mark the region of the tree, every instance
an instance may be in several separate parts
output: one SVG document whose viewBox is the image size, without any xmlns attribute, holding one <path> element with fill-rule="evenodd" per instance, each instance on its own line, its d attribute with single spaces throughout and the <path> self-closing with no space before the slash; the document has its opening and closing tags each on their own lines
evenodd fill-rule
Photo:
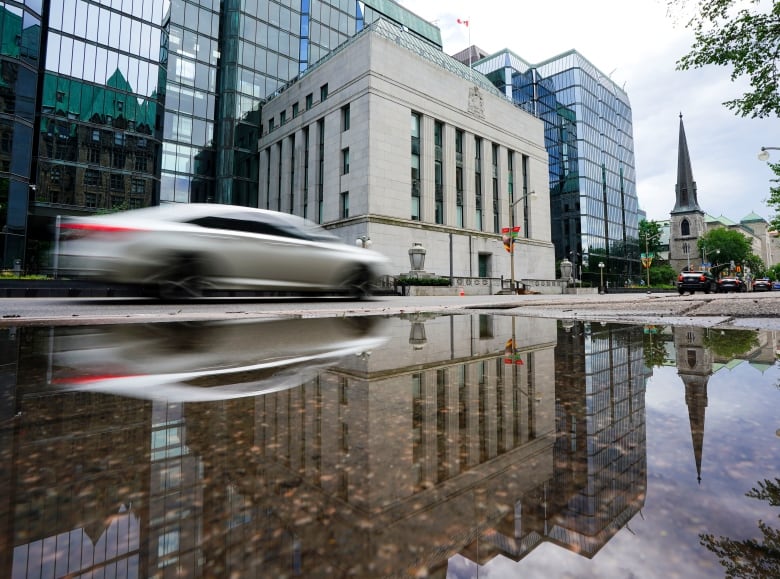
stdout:
<svg viewBox="0 0 780 579">
<path fill-rule="evenodd" d="M 642 219 L 639 223 L 639 237 L 640 251 L 643 253 L 647 252 L 657 254 L 660 246 L 661 227 L 659 223 L 655 221 L 649 221 Z"/>
<path fill-rule="evenodd" d="M 709 260 L 713 260 L 720 264 L 729 264 L 733 262 L 740 265 L 749 265 L 748 258 L 760 259 L 753 255 L 751 243 L 746 236 L 737 231 L 725 228 L 715 228 L 698 239 L 698 253 Z"/>
<path fill-rule="evenodd" d="M 780 576 L 780 532 L 760 519 L 758 525 L 761 534 L 761 538 L 742 539 L 738 540 L 727 537 L 716 537 L 711 534 L 699 534 L 700 543 L 717 556 L 724 569 L 726 578 L 767 578 Z M 780 495 L 780 479 L 770 480 L 766 479 L 758 484 L 759 488 L 753 488 L 745 496 L 769 502 L 770 506 L 778 506 Z"/>
<path fill-rule="evenodd" d="M 770 194 L 766 202 L 768 207 L 775 211 L 775 214 L 770 221 L 770 229 L 777 231 L 780 231 L 780 185 L 776 184 L 780 181 L 780 163 L 768 163 L 770 168 L 778 178 L 772 180 L 775 185 L 770 187 Z"/>
<path fill-rule="evenodd" d="M 731 81 L 745 76 L 749 82 L 750 89 L 738 98 L 722 103 L 741 117 L 763 118 L 771 116 L 780 117 L 780 93 L 778 64 L 780 59 L 780 3 L 773 1 L 769 3 L 758 0 L 699 0 L 695 4 L 689 0 L 666 0 L 670 12 L 681 10 L 686 6 L 693 5 L 694 14 L 684 26 L 694 32 L 694 43 L 689 53 L 677 61 L 677 70 L 689 70 L 711 65 L 732 67 Z"/>
</svg>

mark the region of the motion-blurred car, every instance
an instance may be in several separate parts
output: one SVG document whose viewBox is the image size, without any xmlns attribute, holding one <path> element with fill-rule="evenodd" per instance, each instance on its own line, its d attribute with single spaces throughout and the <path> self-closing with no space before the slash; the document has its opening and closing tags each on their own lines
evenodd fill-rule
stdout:
<svg viewBox="0 0 780 579">
<path fill-rule="evenodd" d="M 768 278 L 758 278 L 753 280 L 752 287 L 753 292 L 761 291 L 772 291 L 772 281 Z"/>
<path fill-rule="evenodd" d="M 104 393 L 136 398 L 166 400 L 170 402 L 202 402 L 262 395 L 296 387 L 316 377 L 319 372 L 351 356 L 365 354 L 382 346 L 387 340 L 382 331 L 385 321 L 374 316 L 363 317 L 258 319 L 67 327 L 55 328 L 52 341 L 51 385 L 57 389 Z"/>
<path fill-rule="evenodd" d="M 729 276 L 731 277 L 724 277 L 717 280 L 717 292 L 720 293 L 736 292 L 738 293 L 747 291 L 747 285 L 743 280 L 737 277 Z"/>
<path fill-rule="evenodd" d="M 142 286 L 162 298 L 198 297 L 211 290 L 293 292 L 340 292 L 358 299 L 370 295 L 375 280 L 386 273 L 387 259 L 377 252 L 347 244 L 311 221 L 289 214 L 253 208 L 218 204 L 183 204 L 176 203 L 92 217 L 69 217 L 62 220 L 59 233 L 58 272 L 62 277 L 79 277 L 104 282 Z"/>
<path fill-rule="evenodd" d="M 780 290 L 780 280 L 775 280 L 772 284 L 772 290 Z"/>
<path fill-rule="evenodd" d="M 681 296 L 686 292 L 693 294 L 697 291 L 702 291 L 707 294 L 716 291 L 716 284 L 715 279 L 711 272 L 707 271 L 684 271 L 679 274 L 677 284 L 678 291 Z"/>
</svg>

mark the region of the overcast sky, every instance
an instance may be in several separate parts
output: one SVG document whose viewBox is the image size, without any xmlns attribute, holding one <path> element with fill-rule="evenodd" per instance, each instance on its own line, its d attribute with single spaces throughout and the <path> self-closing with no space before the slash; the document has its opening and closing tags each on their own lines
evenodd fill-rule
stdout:
<svg viewBox="0 0 780 579">
<path fill-rule="evenodd" d="M 665 0 L 547 0 L 540 2 L 508 0 L 396 0 L 401 4 L 441 28 L 445 53 L 454 54 L 472 44 L 491 54 L 507 48 L 533 65 L 572 49 L 576 50 L 626 90 L 632 106 L 638 199 L 650 220 L 667 220 L 675 202 L 679 115 L 682 114 L 700 206 L 706 213 L 739 221 L 752 211 L 768 219 L 774 214 L 765 203 L 773 174 L 765 163 L 756 159 L 761 146 L 780 146 L 780 119 L 741 119 L 721 103 L 741 95 L 740 83 L 731 83 L 729 68 L 713 67 L 691 71 L 675 71 L 677 60 L 688 51 L 692 43 L 692 33 L 667 15 Z M 772 151 L 771 161 L 780 162 L 779 151 Z M 468 27 L 457 23 L 457 19 L 470 21 Z"/>
</svg>

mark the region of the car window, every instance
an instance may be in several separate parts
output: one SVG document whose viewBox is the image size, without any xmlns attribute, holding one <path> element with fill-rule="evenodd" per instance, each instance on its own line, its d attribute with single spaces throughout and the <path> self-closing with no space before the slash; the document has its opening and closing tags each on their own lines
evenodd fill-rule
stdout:
<svg viewBox="0 0 780 579">
<path fill-rule="evenodd" d="M 295 239 L 329 241 L 339 240 L 339 239 L 312 223 L 313 227 L 298 227 L 296 223 L 269 215 L 247 212 L 248 213 L 231 214 L 220 216 L 207 216 L 194 219 L 188 222 L 207 228 L 232 230 L 257 234 L 271 235 Z M 300 224 L 305 226 L 307 222 L 301 219 Z"/>
</svg>

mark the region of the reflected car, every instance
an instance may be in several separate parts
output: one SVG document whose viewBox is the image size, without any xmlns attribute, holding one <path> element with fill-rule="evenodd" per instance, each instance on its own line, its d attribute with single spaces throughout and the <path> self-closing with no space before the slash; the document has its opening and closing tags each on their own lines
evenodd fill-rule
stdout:
<svg viewBox="0 0 780 579">
<path fill-rule="evenodd" d="M 754 292 L 761 291 L 772 291 L 772 281 L 768 278 L 758 278 L 752 281 L 752 289 Z"/>
<path fill-rule="evenodd" d="M 718 279 L 717 284 L 717 291 L 720 293 L 725 293 L 734 292 L 738 293 L 747 291 L 747 285 L 742 279 L 734 276 L 729 276 Z"/>
<path fill-rule="evenodd" d="M 199 297 L 212 290 L 303 293 L 314 292 L 339 292 L 358 299 L 369 295 L 376 280 L 387 273 L 388 259 L 378 252 L 344 243 L 337 237 L 311 221 L 290 214 L 260 209 L 218 204 L 193 204 L 175 203 L 98 216 L 62 218 L 59 231 L 58 272 L 60 276 L 142 287 L 159 298 L 182 298 Z"/>
<path fill-rule="evenodd" d="M 111 325 L 57 328 L 52 341 L 51 385 L 59 390 L 93 392 L 172 402 L 204 402 L 262 395 L 296 387 L 316 377 L 318 373 L 350 356 L 362 356 L 382 346 L 387 340 L 382 331 L 384 320 L 374 316 L 332 318 L 272 318 L 260 320 L 230 320 L 226 321 Z"/>
<path fill-rule="evenodd" d="M 683 271 L 678 275 L 677 286 L 680 296 L 686 292 L 693 294 L 697 291 L 702 291 L 707 294 L 716 291 L 716 284 L 715 279 L 712 273 L 708 271 Z"/>
</svg>

